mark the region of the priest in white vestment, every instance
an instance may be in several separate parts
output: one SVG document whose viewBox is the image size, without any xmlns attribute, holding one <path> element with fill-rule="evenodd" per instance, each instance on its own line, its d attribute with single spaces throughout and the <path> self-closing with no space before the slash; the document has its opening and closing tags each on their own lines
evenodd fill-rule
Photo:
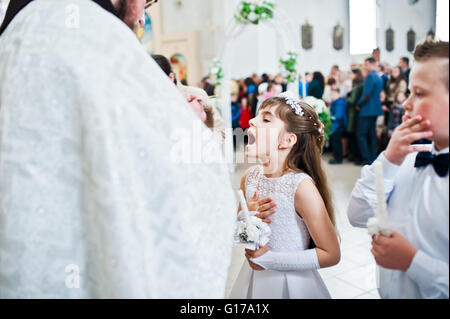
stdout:
<svg viewBox="0 0 450 319">
<path fill-rule="evenodd" d="M 113 15 L 90 0 L 34 0 L 18 13 L 0 37 L 0 298 L 223 298 L 230 260 L 236 206 L 228 172 L 221 164 L 175 163 L 171 151 L 176 143 L 170 132 L 177 130 L 192 131 L 192 124 L 197 118 L 178 91 L 149 56 L 128 27 Z M 215 139 L 205 126 L 201 132 Z"/>
</svg>

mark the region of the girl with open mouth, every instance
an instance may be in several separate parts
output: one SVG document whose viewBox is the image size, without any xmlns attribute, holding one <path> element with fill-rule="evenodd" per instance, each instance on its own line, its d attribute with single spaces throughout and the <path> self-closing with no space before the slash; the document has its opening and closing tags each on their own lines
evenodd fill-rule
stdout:
<svg viewBox="0 0 450 319">
<path fill-rule="evenodd" d="M 333 208 L 325 174 L 322 168 L 321 153 L 325 139 L 323 126 L 313 108 L 297 99 L 293 94 L 283 93 L 282 95 L 267 100 L 262 104 L 256 117 L 250 121 L 246 154 L 247 158 L 257 158 L 263 163 L 252 167 L 242 176 L 241 187 L 247 199 L 249 210 L 259 212 L 256 216 L 269 223 L 272 234 L 268 244 L 256 251 L 246 250 L 247 262 L 243 266 L 231 294 L 231 298 L 267 299 L 294 298 L 330 298 L 330 294 L 316 269 L 337 265 L 340 259 L 340 250 L 335 226 Z M 273 200 L 270 202 L 257 200 L 259 197 Z M 278 209 L 275 214 L 270 209 L 274 207 L 275 202 Z M 271 214 L 271 220 L 266 219 Z"/>
</svg>

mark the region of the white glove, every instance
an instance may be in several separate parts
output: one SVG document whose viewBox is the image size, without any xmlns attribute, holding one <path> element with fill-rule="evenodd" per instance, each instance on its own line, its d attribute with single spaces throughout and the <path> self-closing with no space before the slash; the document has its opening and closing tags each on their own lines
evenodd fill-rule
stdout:
<svg viewBox="0 0 450 319">
<path fill-rule="evenodd" d="M 269 251 L 265 254 L 257 258 L 249 259 L 254 263 L 262 267 L 267 270 L 286 271 L 302 271 L 306 270 L 319 269 L 320 267 L 318 260 L 317 254 L 315 249 L 304 250 L 306 251 L 294 252 L 275 252 Z"/>
</svg>

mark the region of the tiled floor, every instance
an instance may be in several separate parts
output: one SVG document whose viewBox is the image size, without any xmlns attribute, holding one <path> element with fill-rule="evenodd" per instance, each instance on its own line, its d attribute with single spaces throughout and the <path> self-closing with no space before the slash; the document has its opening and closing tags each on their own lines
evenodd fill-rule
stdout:
<svg viewBox="0 0 450 319">
<path fill-rule="evenodd" d="M 333 194 L 337 227 L 341 240 L 341 260 L 339 264 L 333 267 L 319 270 L 320 273 L 333 299 L 379 299 L 376 282 L 376 271 L 375 262 L 370 251 L 371 241 L 366 229 L 358 229 L 351 226 L 346 215 L 346 209 L 351 192 L 356 181 L 359 177 L 361 168 L 349 163 L 344 163 L 343 165 L 331 166 L 327 164 L 330 157 L 326 154 L 324 158 L 326 169 Z M 233 250 L 232 262 L 230 267 L 226 295 L 228 296 L 241 267 L 245 259 L 242 247 L 236 246 Z M 237 190 L 239 187 L 241 176 L 250 165 L 246 164 L 239 164 L 234 173 L 233 185 Z"/>
</svg>

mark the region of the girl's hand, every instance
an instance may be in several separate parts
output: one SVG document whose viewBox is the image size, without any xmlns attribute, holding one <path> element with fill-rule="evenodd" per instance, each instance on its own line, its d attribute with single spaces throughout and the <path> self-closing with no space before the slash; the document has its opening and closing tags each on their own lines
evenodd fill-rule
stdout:
<svg viewBox="0 0 450 319">
<path fill-rule="evenodd" d="M 249 211 L 256 211 L 260 213 L 255 215 L 255 216 L 259 218 L 264 222 L 269 224 L 273 221 L 271 220 L 266 218 L 269 216 L 275 213 L 276 211 L 276 203 L 270 198 L 266 198 L 259 200 L 258 201 L 259 195 L 257 190 L 254 195 L 247 203 L 247 204 Z"/>
<path fill-rule="evenodd" d="M 266 246 L 261 247 L 255 251 L 246 249 L 245 252 L 245 256 L 247 259 L 251 268 L 256 271 L 261 271 L 265 270 L 264 268 L 258 265 L 253 263 L 250 259 L 257 258 L 263 255 L 269 251 L 269 248 Z"/>
</svg>

